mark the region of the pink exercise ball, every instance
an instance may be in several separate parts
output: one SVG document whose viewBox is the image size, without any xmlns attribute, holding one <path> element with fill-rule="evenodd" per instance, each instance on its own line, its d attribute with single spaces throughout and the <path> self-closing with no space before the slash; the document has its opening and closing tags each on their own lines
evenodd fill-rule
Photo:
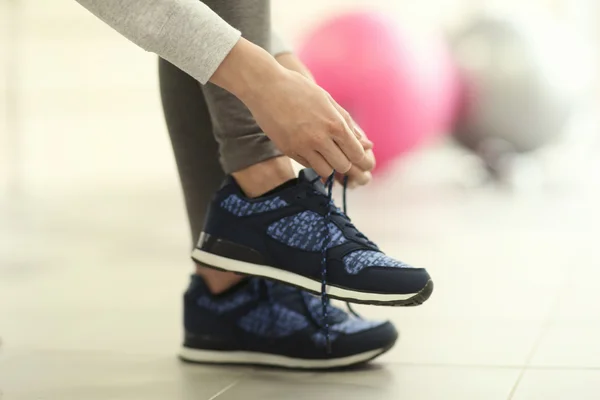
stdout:
<svg viewBox="0 0 600 400">
<path fill-rule="evenodd" d="M 374 150 L 377 161 L 377 170 L 381 171 L 395 159 L 438 134 L 448 132 L 457 107 L 458 80 L 449 51 L 442 40 L 421 41 L 406 32 L 391 17 L 373 12 L 355 12 L 336 17 L 324 22 L 308 35 L 300 47 L 299 55 L 313 74 L 318 84 L 330 93 L 335 100 L 351 114 L 375 145 Z"/>
</svg>

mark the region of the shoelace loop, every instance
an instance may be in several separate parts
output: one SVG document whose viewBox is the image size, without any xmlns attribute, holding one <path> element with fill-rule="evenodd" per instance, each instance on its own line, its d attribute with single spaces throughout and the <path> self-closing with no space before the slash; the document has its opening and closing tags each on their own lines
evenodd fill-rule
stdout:
<svg viewBox="0 0 600 400">
<path fill-rule="evenodd" d="M 363 239 L 368 244 L 372 246 L 377 246 L 355 227 L 347 213 L 347 196 L 348 176 L 344 176 L 343 183 L 343 209 L 341 210 L 335 206 L 332 200 L 332 190 L 334 182 L 335 172 L 328 177 L 324 184 L 327 191 L 325 198 L 319 205 L 323 207 L 327 207 L 327 216 L 329 223 L 331 215 L 336 215 L 340 217 L 345 221 L 344 226 L 347 228 L 352 230 L 355 237 Z M 307 195 L 311 196 L 322 196 L 324 194 L 314 190 Z M 313 184 L 322 178 L 319 177 L 312 181 Z"/>
</svg>

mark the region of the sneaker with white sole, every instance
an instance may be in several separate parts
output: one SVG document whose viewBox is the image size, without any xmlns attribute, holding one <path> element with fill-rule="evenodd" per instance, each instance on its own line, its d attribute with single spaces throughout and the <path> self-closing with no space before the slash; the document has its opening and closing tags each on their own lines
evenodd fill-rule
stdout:
<svg viewBox="0 0 600 400">
<path fill-rule="evenodd" d="M 328 333 L 330 342 L 329 352 L 321 311 L 321 300 L 317 297 L 299 289 L 259 278 L 249 278 L 222 294 L 212 295 L 201 277 L 194 275 L 184 297 L 184 315 L 185 339 L 179 358 L 188 362 L 219 364 L 239 364 L 301 369 L 331 369 L 347 367 L 367 362 L 388 351 L 396 341 L 399 334 L 390 322 L 366 320 L 327 304 Z"/>
<path fill-rule="evenodd" d="M 301 170 L 299 178 L 291 180 L 259 198 L 247 198 L 232 177 L 228 177 L 213 199 L 208 212 L 204 230 L 192 255 L 193 260 L 213 268 L 275 280 L 307 290 L 313 293 L 350 302 L 367 304 L 409 306 L 421 304 L 428 299 L 433 289 L 433 284 L 427 271 L 422 268 L 416 268 L 388 256 L 354 226 L 346 213 L 336 207 L 331 199 L 331 185 L 328 190 L 317 174 L 311 169 Z M 333 184 L 331 177 L 328 183 Z"/>
</svg>

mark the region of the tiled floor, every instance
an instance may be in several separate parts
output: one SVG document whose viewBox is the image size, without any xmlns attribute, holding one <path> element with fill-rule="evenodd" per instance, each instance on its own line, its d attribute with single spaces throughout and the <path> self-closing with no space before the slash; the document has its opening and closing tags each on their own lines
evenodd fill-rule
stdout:
<svg viewBox="0 0 600 400">
<path fill-rule="evenodd" d="M 372 366 L 354 371 L 318 374 L 241 368 L 212 368 L 179 364 L 175 356 L 180 340 L 180 297 L 190 272 L 188 231 L 181 196 L 160 110 L 154 56 L 143 53 L 101 25 L 70 0 L 47 2 L 20 0 L 18 11 L 19 30 L 16 60 L 9 59 L 6 46 L 0 47 L 0 76 L 4 76 L 8 60 L 19 64 L 17 81 L 7 82 L 18 90 L 18 103 L 6 115 L 6 80 L 0 81 L 0 356 L 0 399 L 5 400 L 136 400 L 283 399 L 546 400 L 599 399 L 600 393 L 600 291 L 600 258 L 596 250 L 600 229 L 598 163 L 577 170 L 582 157 L 565 154 L 549 163 L 549 170 L 560 178 L 541 188 L 515 192 L 492 187 L 470 187 L 465 174 L 468 162 L 449 146 L 432 147 L 412 156 L 369 188 L 350 195 L 350 212 L 354 221 L 388 252 L 414 264 L 428 266 L 437 284 L 432 299 L 422 307 L 402 309 L 358 307 L 366 316 L 391 318 L 403 336 L 397 346 Z M 274 0 L 276 17 L 292 36 L 301 30 L 298 21 L 338 7 L 343 1 L 304 1 L 296 11 L 283 9 L 290 1 Z M 6 43 L 7 2 L 0 2 L 0 46 Z M 424 3 L 411 11 L 429 21 L 438 18 Z M 10 175 L 19 177 L 20 191 L 6 191 Z M 452 8 L 452 1 L 438 0 L 437 14 Z M 18 144 L 19 163 L 14 164 L 14 149 L 5 143 Z M 372 2 L 392 8 L 389 1 Z M 7 119 L 16 122 L 8 132 Z"/>
<path fill-rule="evenodd" d="M 360 308 L 367 316 L 391 318 L 401 330 L 402 341 L 371 368 L 341 373 L 321 374 L 267 371 L 239 368 L 214 368 L 180 365 L 174 357 L 180 338 L 180 295 L 190 268 L 187 256 L 187 229 L 176 182 L 165 182 L 164 187 L 108 188 L 87 194 L 61 193 L 3 203 L 0 262 L 0 306 L 2 349 L 0 360 L 0 385 L 6 399 L 209 399 L 220 393 L 220 399 L 297 399 L 343 398 L 420 399 L 566 399 L 575 398 L 595 399 L 600 388 L 600 354 L 597 339 L 600 332 L 599 295 L 595 288 L 600 262 L 594 251 L 599 229 L 598 214 L 593 212 L 599 196 L 593 190 L 534 195 L 511 195 L 491 189 L 445 189 L 439 185 L 405 185 L 387 177 L 368 192 L 358 192 L 351 197 L 354 220 L 391 253 L 429 267 L 437 283 L 433 298 L 421 307 L 408 309 Z M 382 199 L 377 215 L 387 214 L 387 222 L 369 215 L 370 196 Z"/>
</svg>

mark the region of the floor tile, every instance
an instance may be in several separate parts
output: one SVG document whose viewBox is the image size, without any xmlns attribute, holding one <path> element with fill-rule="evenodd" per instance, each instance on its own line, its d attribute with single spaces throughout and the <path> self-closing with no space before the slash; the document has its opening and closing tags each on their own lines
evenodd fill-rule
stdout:
<svg viewBox="0 0 600 400">
<path fill-rule="evenodd" d="M 378 187 L 371 189 L 370 194 L 377 193 L 378 208 L 372 213 L 368 206 L 368 195 L 361 193 L 350 203 L 354 208 L 350 212 L 354 220 L 389 253 L 414 265 L 427 267 L 434 280 L 435 288 L 431 299 L 421 307 L 403 312 L 406 318 L 445 318 L 494 320 L 498 318 L 529 322 L 542 322 L 552 313 L 573 269 L 564 266 L 580 263 L 589 263 L 595 229 L 588 230 L 590 216 L 581 211 L 574 213 L 573 209 L 589 210 L 590 205 L 568 198 L 551 206 L 540 206 L 540 200 L 529 200 L 498 193 L 471 193 L 460 196 L 454 191 L 420 188 L 406 196 L 399 195 L 404 189 L 391 183 L 383 190 Z"/>
<path fill-rule="evenodd" d="M 82 399 L 99 400 L 111 399 L 115 400 L 190 399 L 207 400 L 245 375 L 249 371 L 233 368 L 212 368 L 182 364 L 174 356 L 162 357 L 124 355 L 117 352 L 112 353 L 87 351 L 77 352 L 55 352 L 40 351 L 17 354 L 0 361 L 0 385 L 6 400 L 78 400 Z"/>
<path fill-rule="evenodd" d="M 120 307 L 107 308 L 103 310 L 93 309 L 85 310 L 71 310 L 46 308 L 45 312 L 24 311 L 17 313 L 2 313 L 3 324 L 1 335 L 5 347 L 9 349 L 25 349 L 87 351 L 114 351 L 124 354 L 173 355 L 178 351 L 182 340 L 181 315 L 180 306 L 178 302 L 170 307 L 136 310 L 138 311 L 125 310 Z M 172 299 L 179 297 L 174 293 Z"/>
<path fill-rule="evenodd" d="M 531 365 L 547 366 L 600 368 L 600 350 L 598 346 L 598 339 L 600 335 L 600 294 L 597 289 L 597 284 L 600 274 L 598 267 L 600 261 L 594 251 L 584 251 L 583 253 L 587 259 L 572 263 L 569 267 L 571 271 L 570 278 L 567 286 L 561 291 L 556 309 L 552 314 L 551 322 L 541 339 L 536 351 L 531 361 Z M 598 237 L 596 234 L 590 237 Z"/>
<path fill-rule="evenodd" d="M 518 369 L 494 369 L 425 367 L 389 365 L 383 366 L 375 366 L 364 370 L 347 372 L 316 374 L 301 374 L 258 372 L 246 378 L 217 398 L 221 400 L 236 400 L 241 398 L 266 400 L 275 399 L 315 400 L 336 399 L 358 400 L 373 398 L 385 400 L 409 399 L 434 400 L 505 400 L 518 375 Z"/>
<path fill-rule="evenodd" d="M 439 321 L 428 324 L 404 323 L 400 317 L 393 319 L 400 332 L 400 339 L 398 344 L 382 359 L 386 361 L 413 364 L 438 364 L 492 366 L 524 366 L 541 331 L 541 326 L 534 324 L 518 324 L 511 321 L 497 321 L 489 323 L 475 322 L 457 322 Z"/>
<path fill-rule="evenodd" d="M 569 399 L 586 400 L 597 400 L 600 392 L 600 370 L 527 370 L 521 380 L 511 400 L 565 400 Z"/>
<path fill-rule="evenodd" d="M 555 324 L 549 327 L 542 338 L 531 361 L 532 366 L 576 367 L 600 368 L 600 347 L 597 342 L 600 337 L 600 322 L 595 321 L 588 323 L 582 322 L 570 324 Z"/>
<path fill-rule="evenodd" d="M 596 323 L 600 325 L 600 293 L 597 289 L 597 283 L 600 279 L 600 257 L 595 252 L 589 251 L 586 254 L 587 260 L 583 260 L 571 266 L 572 276 L 568 286 L 561 292 L 560 301 L 554 316 L 557 323 L 571 324 L 584 323 Z"/>
</svg>

